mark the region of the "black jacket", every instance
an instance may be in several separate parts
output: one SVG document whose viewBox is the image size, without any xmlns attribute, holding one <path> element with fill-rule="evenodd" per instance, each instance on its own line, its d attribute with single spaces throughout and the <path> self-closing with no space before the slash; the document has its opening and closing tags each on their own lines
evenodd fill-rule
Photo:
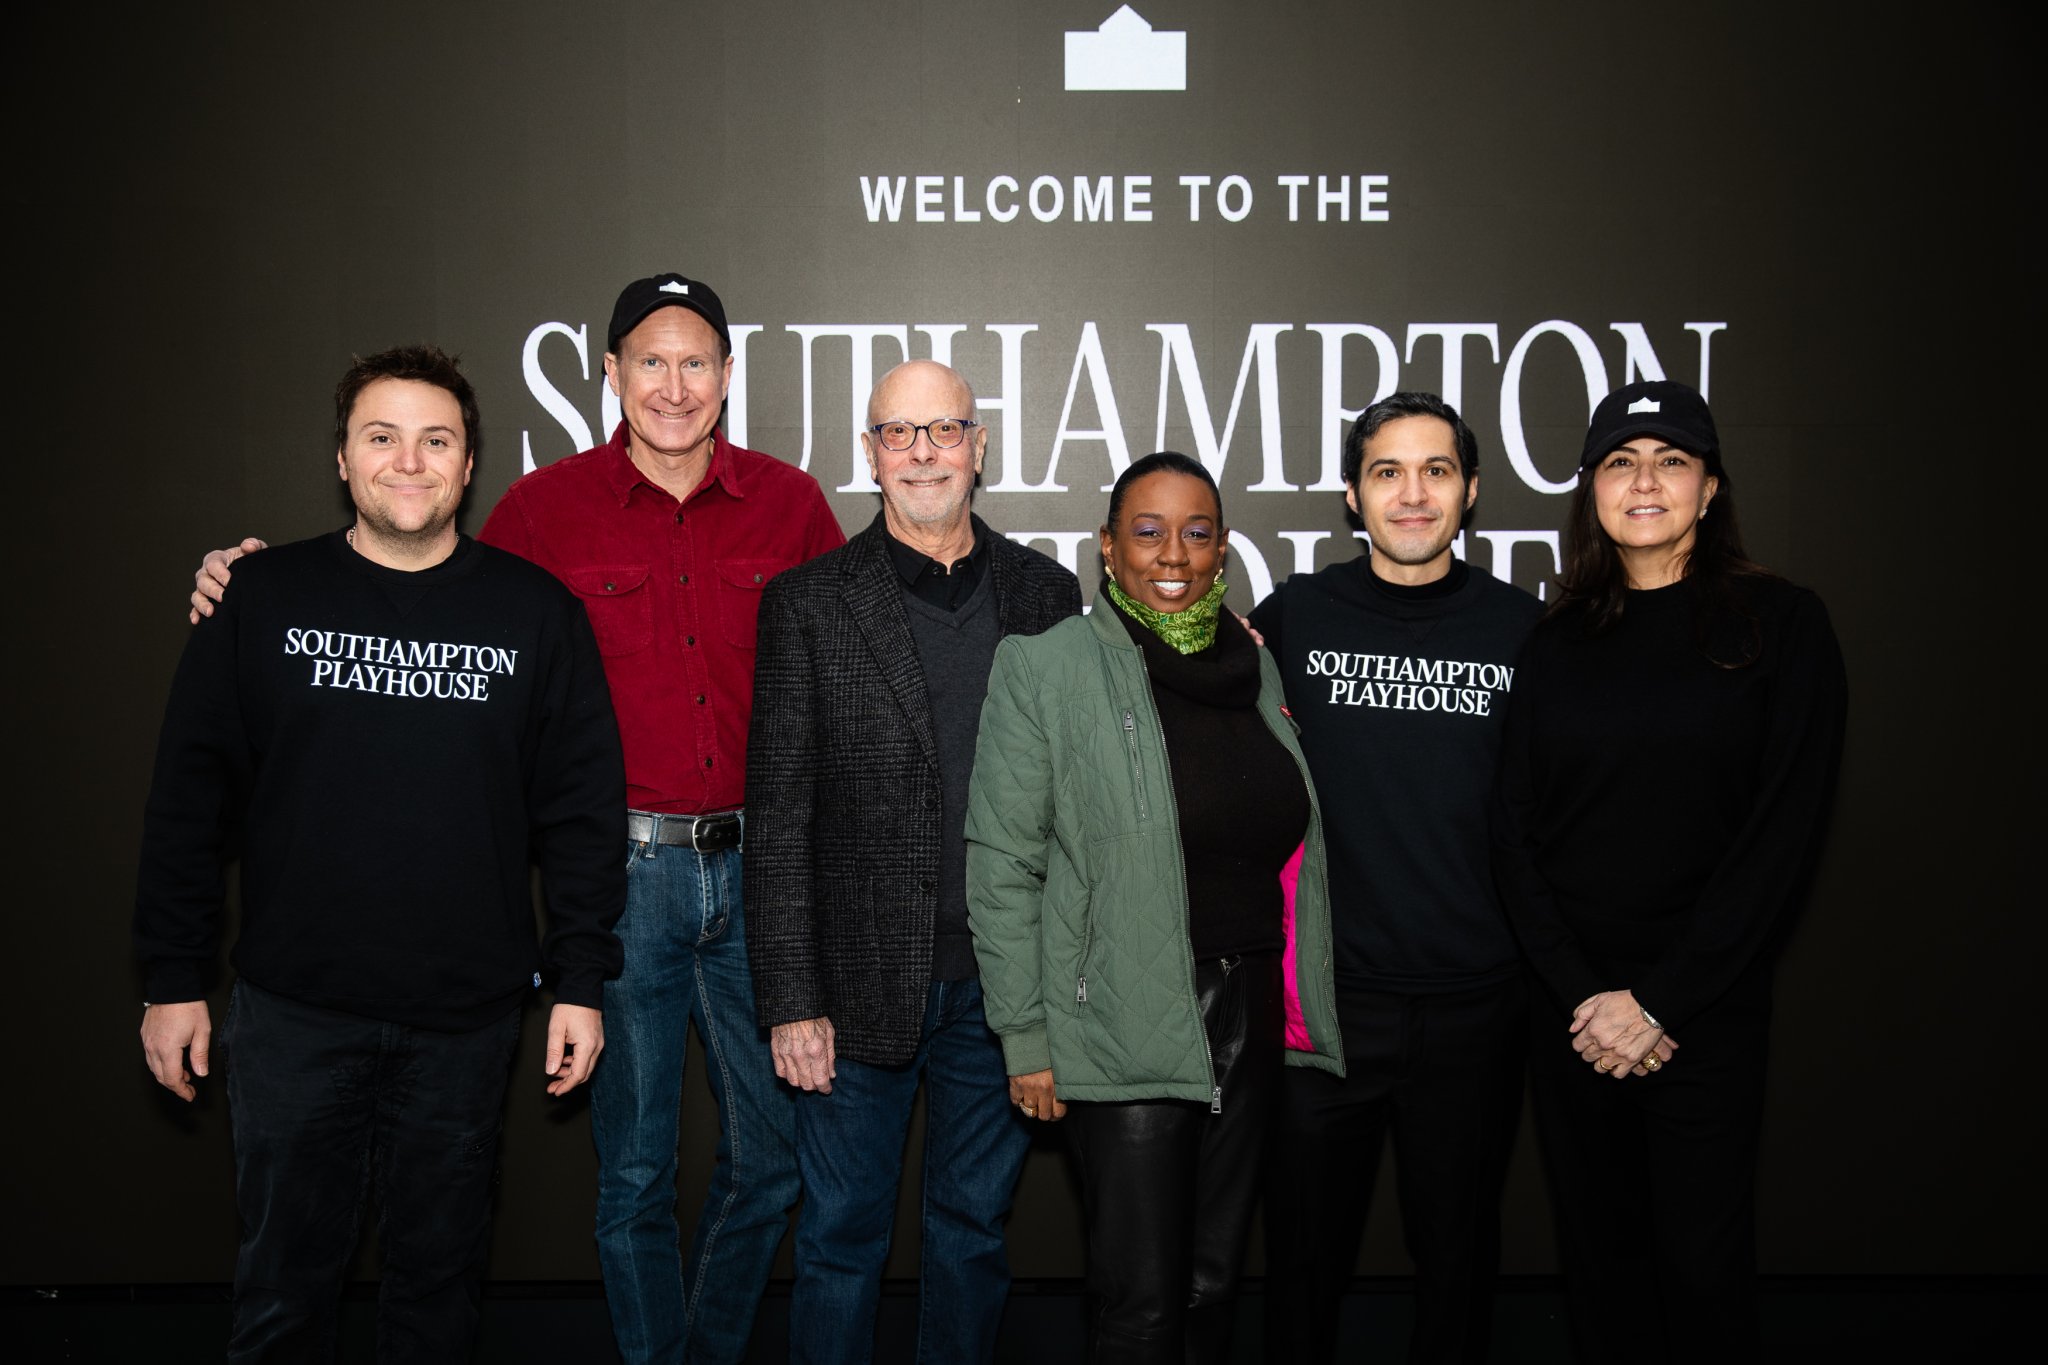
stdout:
<svg viewBox="0 0 2048 1365">
<path fill-rule="evenodd" d="M 916 1050 L 929 991 L 940 860 L 941 773 L 925 678 L 880 516 L 870 527 L 839 548 L 771 579 L 762 599 L 747 773 L 747 830 L 743 883 L 747 941 L 761 1026 L 825 1016 L 832 1020 L 837 1054 L 878 1066 L 905 1063 Z M 990 547 L 989 569 L 1000 629 L 1006 635 L 1036 635 L 1080 610 L 1079 583 L 1053 560 L 996 534 L 976 517 L 975 536 Z M 986 689 L 981 677 L 945 680 L 945 685 Z"/>
</svg>

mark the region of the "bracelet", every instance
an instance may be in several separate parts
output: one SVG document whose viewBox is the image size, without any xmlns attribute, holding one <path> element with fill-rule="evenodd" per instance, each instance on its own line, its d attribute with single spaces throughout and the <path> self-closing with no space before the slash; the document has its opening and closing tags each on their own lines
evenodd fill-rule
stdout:
<svg viewBox="0 0 2048 1365">
<path fill-rule="evenodd" d="M 1645 1008 L 1639 1007 L 1642 1019 L 1650 1028 L 1660 1031 L 1664 1031 L 1664 1026 Z"/>
</svg>

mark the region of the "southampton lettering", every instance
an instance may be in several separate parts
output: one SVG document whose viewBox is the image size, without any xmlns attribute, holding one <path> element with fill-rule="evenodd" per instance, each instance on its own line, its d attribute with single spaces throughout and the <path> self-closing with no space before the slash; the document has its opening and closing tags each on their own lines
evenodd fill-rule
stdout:
<svg viewBox="0 0 2048 1365">
<path fill-rule="evenodd" d="M 285 634 L 285 654 L 309 657 L 313 662 L 310 685 L 406 698 L 487 701 L 491 675 L 515 676 L 518 650 L 496 646 L 408 640 L 318 629 L 288 628 Z"/>
<path fill-rule="evenodd" d="M 1406 656 L 1321 650 L 1308 653 L 1307 675 L 1330 678 L 1329 704 L 1487 716 L 1495 693 L 1511 691 L 1514 670 L 1511 666 L 1482 662 L 1429 659 Z"/>
</svg>

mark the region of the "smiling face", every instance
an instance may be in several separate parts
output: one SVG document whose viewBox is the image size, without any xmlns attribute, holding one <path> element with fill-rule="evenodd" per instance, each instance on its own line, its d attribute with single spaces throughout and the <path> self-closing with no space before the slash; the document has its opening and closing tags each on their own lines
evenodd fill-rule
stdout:
<svg viewBox="0 0 2048 1365">
<path fill-rule="evenodd" d="M 1707 472 L 1705 462 L 1655 436 L 1643 436 L 1611 450 L 1591 472 L 1595 510 L 1604 533 L 1614 542 L 1634 587 L 1650 589 L 1676 580 L 1694 543 L 1697 526 L 1718 489 L 1720 480 Z"/>
<path fill-rule="evenodd" d="M 463 414 L 454 394 L 426 382 L 386 378 L 370 382 L 357 395 L 347 418 L 347 441 L 337 453 L 340 476 L 347 483 L 364 531 L 388 543 L 418 545 L 453 537 L 452 524 L 471 473 L 472 462 L 465 444 Z"/>
<path fill-rule="evenodd" d="M 709 458 L 715 429 L 731 379 L 732 357 L 723 355 L 718 334 L 708 321 L 689 309 L 676 305 L 653 312 L 620 340 L 618 353 L 605 355 L 606 375 L 629 428 L 633 457 L 669 464 Z"/>
<path fill-rule="evenodd" d="M 1214 584 L 1225 563 L 1228 530 L 1219 524 L 1218 498 L 1206 483 L 1191 475 L 1163 469 L 1138 479 L 1126 488 L 1116 524 L 1102 529 L 1101 544 L 1107 568 L 1121 591 L 1132 600 L 1165 613 L 1179 612 L 1203 598 Z"/>
<path fill-rule="evenodd" d="M 1362 520 L 1372 543 L 1371 569 L 1384 580 L 1412 585 L 1436 581 L 1449 571 L 1454 540 L 1464 513 L 1477 498 L 1477 476 L 1464 478 L 1451 423 L 1433 415 L 1413 415 L 1386 422 L 1365 444 L 1356 485 L 1346 490 L 1346 501 Z"/>
<path fill-rule="evenodd" d="M 886 525 L 899 540 L 920 545 L 964 533 L 969 521 L 971 496 L 985 454 L 987 428 L 970 425 L 960 443 L 945 450 L 932 445 L 928 431 L 918 432 L 908 450 L 891 450 L 881 444 L 870 429 L 860 436 L 883 499 Z M 943 419 L 975 420 L 975 402 L 970 388 L 952 369 L 931 361 L 913 361 L 895 368 L 876 387 L 869 405 L 869 427 L 897 421 L 922 426 Z"/>
</svg>

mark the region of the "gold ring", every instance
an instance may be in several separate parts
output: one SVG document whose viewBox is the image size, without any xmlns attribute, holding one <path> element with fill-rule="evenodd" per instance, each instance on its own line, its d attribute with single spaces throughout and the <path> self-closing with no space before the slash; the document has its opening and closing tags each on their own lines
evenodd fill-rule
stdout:
<svg viewBox="0 0 2048 1365">
<path fill-rule="evenodd" d="M 1608 1074 L 1611 1069 L 1611 1065 L 1604 1060 L 1594 1063 L 1594 1069 L 1601 1074 Z"/>
<path fill-rule="evenodd" d="M 1660 1069 L 1663 1063 L 1654 1053 L 1645 1056 L 1642 1064 L 1645 1068 L 1653 1072 Z"/>
<path fill-rule="evenodd" d="M 1035 1117 L 1035 1106 L 1028 1104 L 1020 1104 L 1020 1108 L 1023 1114 L 1028 1117 Z"/>
</svg>

